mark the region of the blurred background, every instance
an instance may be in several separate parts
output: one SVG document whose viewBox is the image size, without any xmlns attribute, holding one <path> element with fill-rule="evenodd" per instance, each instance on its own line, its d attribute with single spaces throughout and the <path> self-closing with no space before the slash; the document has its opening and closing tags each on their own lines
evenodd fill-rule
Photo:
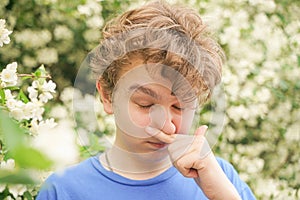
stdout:
<svg viewBox="0 0 300 200">
<path fill-rule="evenodd" d="M 146 2 L 138 0 L 126 1 L 116 0 L 0 0 L 0 18 L 6 21 L 5 27 L 0 25 L 0 41 L 5 29 L 11 31 L 10 42 L 4 43 L 0 50 L 0 70 L 11 69 L 7 64 L 17 62 L 17 74 L 27 74 L 27 79 L 23 78 L 13 87 L 1 84 L 0 89 L 1 109 L 6 110 L 15 119 L 11 122 L 2 115 L 0 130 L 0 199 L 34 199 L 41 183 L 52 171 L 80 161 L 105 149 L 113 136 L 114 128 L 112 116 L 106 116 L 96 95 L 87 94 L 73 87 L 80 67 L 88 52 L 97 46 L 101 38 L 101 29 L 108 20 L 126 10 Z M 226 104 L 222 111 L 226 115 L 222 119 L 222 132 L 213 148 L 215 154 L 226 159 L 235 166 L 243 180 L 250 185 L 258 199 L 300 199 L 300 27 L 300 0 L 187 0 L 177 1 L 173 0 L 168 2 L 185 4 L 197 9 L 227 54 L 226 63 L 224 67 L 222 87 L 226 96 Z M 12 112 L 8 90 L 12 91 L 12 96 L 25 104 L 32 102 L 36 104 L 33 89 L 40 92 L 40 87 L 44 96 L 39 96 L 42 118 L 22 117 Z M 218 101 L 216 100 L 201 109 L 199 124 L 206 124 L 214 128 Z M 25 147 L 27 163 L 24 159 L 11 141 L 20 138 L 24 139 L 21 134 L 26 135 L 26 139 L 30 140 L 36 151 L 27 149 L 25 143 L 19 142 Z M 8 130 L 22 133 L 10 136 Z M 92 111 L 86 106 L 87 104 L 95 106 Z M 23 167 L 29 167 L 30 171 L 22 172 Z M 37 86 L 34 80 L 39 80 L 41 87 Z M 43 134 L 39 134 L 43 128 L 47 129 Z M 72 112 L 75 106 L 77 113 Z M 49 163 L 43 155 L 50 159 Z M 8 125 L 14 128 L 9 130 Z M 49 80 L 50 75 L 53 85 Z M 32 181 L 32 177 L 38 180 Z"/>
</svg>

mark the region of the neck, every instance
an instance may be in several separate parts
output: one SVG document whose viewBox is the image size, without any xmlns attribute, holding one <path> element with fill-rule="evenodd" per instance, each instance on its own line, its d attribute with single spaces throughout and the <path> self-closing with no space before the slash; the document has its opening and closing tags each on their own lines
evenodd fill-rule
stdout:
<svg viewBox="0 0 300 200">
<path fill-rule="evenodd" d="M 129 152 L 115 145 L 113 145 L 111 149 L 107 150 L 104 154 L 101 154 L 100 159 L 101 163 L 105 168 L 125 177 L 132 179 L 139 180 L 143 180 L 155 177 L 166 170 L 171 167 L 172 163 L 168 155 L 167 149 L 164 149 L 147 153 L 137 153 Z"/>
</svg>

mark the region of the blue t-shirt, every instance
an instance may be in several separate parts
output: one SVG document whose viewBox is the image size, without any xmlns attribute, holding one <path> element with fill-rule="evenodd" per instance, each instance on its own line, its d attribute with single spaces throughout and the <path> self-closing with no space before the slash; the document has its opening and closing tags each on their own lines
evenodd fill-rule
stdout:
<svg viewBox="0 0 300 200">
<path fill-rule="evenodd" d="M 132 180 L 119 175 L 105 169 L 98 160 L 98 156 L 94 156 L 76 165 L 65 170 L 63 174 L 53 174 L 47 179 L 38 195 L 37 200 L 110 200 L 181 200 L 203 200 L 207 199 L 204 194 L 192 178 L 187 178 L 177 171 L 176 167 L 172 167 L 156 177 L 146 180 Z M 243 200 L 251 200 L 256 199 L 247 184 L 241 180 L 233 166 L 223 159 L 218 158 L 218 162 L 231 182 L 233 183 Z"/>
</svg>

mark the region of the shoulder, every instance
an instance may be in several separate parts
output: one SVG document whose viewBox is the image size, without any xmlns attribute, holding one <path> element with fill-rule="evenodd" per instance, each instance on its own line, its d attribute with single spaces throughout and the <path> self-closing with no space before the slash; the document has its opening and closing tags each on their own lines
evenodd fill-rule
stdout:
<svg viewBox="0 0 300 200">
<path fill-rule="evenodd" d="M 243 200 L 252 200 L 256 199 L 253 193 L 248 185 L 240 178 L 238 173 L 232 164 L 225 160 L 221 158 L 218 157 L 216 158 L 219 164 L 228 178 L 232 183 L 235 187 L 239 193 Z"/>
<path fill-rule="evenodd" d="M 69 178 L 76 179 L 76 177 L 86 176 L 86 173 L 90 173 L 93 172 L 94 164 L 94 159 L 95 161 L 96 157 L 91 157 L 75 165 L 71 166 L 68 167 L 62 170 L 56 172 L 49 176 L 50 177 L 46 180 L 49 182 L 50 181 L 65 180 L 66 180 Z"/>
<path fill-rule="evenodd" d="M 95 165 L 97 158 L 95 157 L 91 157 L 73 166 L 68 167 L 62 171 L 58 171 L 50 175 L 43 184 L 41 189 L 38 195 L 37 200 L 42 199 L 72 199 L 69 195 L 83 186 L 83 179 L 88 185 L 88 181 L 93 181 L 93 177 L 98 173 Z"/>
</svg>

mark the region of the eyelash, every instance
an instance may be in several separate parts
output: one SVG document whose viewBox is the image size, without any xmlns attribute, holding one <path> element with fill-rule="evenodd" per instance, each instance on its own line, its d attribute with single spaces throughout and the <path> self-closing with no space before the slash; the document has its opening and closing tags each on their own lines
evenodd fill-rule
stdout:
<svg viewBox="0 0 300 200">
<path fill-rule="evenodd" d="M 183 111 L 185 109 L 180 107 L 174 106 L 172 107 L 176 109 L 176 110 Z"/>
<path fill-rule="evenodd" d="M 141 108 L 144 109 L 148 109 L 155 104 L 151 104 L 149 105 L 137 105 Z M 181 108 L 174 105 L 175 106 L 171 106 L 174 108 L 179 111 L 183 111 L 184 109 L 185 108 Z"/>
<path fill-rule="evenodd" d="M 145 105 L 139 105 L 138 103 L 138 106 L 142 109 L 148 109 L 155 104 Z"/>
</svg>

